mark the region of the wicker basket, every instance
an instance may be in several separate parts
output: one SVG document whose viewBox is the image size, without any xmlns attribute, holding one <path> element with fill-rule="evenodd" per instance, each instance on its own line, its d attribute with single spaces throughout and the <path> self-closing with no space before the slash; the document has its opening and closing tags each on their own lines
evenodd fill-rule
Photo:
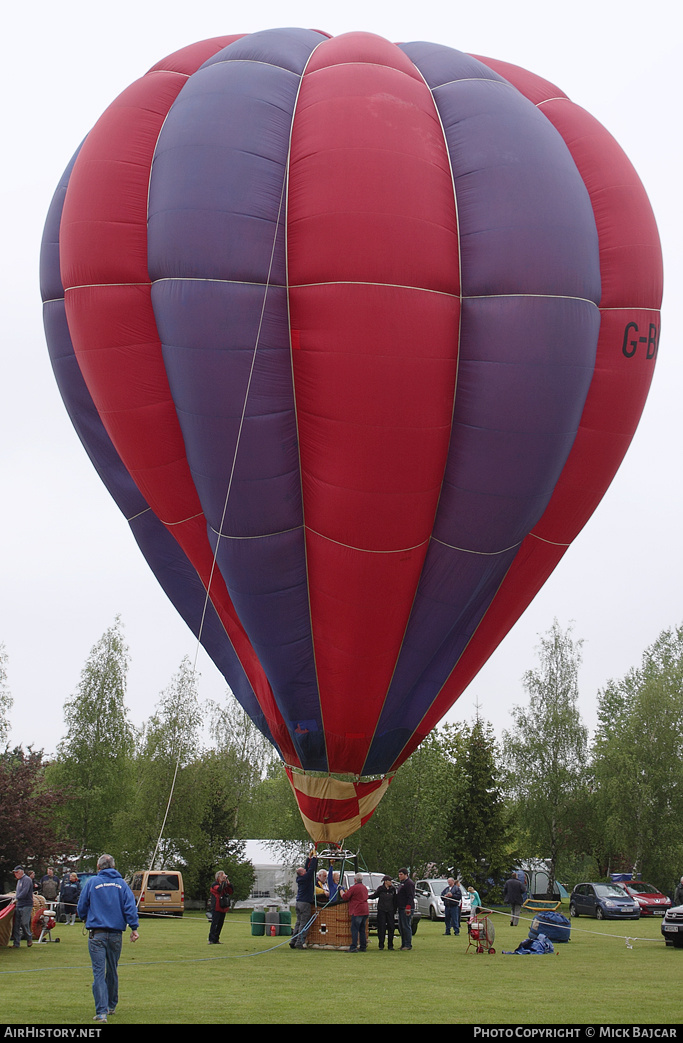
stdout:
<svg viewBox="0 0 683 1043">
<path fill-rule="evenodd" d="M 12 940 L 12 933 L 15 907 L 13 901 L 8 901 L 0 911 L 0 947 L 4 947 L 10 945 Z M 9 894 L 1 897 L 9 899 Z"/>
<path fill-rule="evenodd" d="M 306 945 L 318 948 L 341 949 L 348 949 L 351 943 L 350 919 L 348 905 L 341 903 L 325 906 L 317 910 L 317 915 L 307 934 Z"/>
</svg>

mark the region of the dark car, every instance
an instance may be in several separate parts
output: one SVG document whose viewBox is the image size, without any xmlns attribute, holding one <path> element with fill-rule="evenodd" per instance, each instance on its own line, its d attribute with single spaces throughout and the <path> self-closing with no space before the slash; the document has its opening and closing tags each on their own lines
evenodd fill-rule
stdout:
<svg viewBox="0 0 683 1043">
<path fill-rule="evenodd" d="M 666 912 L 661 925 L 661 932 L 665 940 L 667 945 L 672 945 L 677 948 L 683 948 L 683 904 L 669 908 Z"/>
<path fill-rule="evenodd" d="M 592 916 L 598 919 L 639 919 L 641 913 L 640 906 L 636 900 L 627 893 L 622 884 L 610 883 L 586 882 L 576 886 L 570 896 L 570 915 L 575 918 L 581 915 Z"/>
<path fill-rule="evenodd" d="M 635 899 L 639 904 L 642 916 L 664 916 L 665 912 L 671 907 L 671 900 L 651 884 L 638 880 L 619 881 L 629 895 Z"/>
</svg>

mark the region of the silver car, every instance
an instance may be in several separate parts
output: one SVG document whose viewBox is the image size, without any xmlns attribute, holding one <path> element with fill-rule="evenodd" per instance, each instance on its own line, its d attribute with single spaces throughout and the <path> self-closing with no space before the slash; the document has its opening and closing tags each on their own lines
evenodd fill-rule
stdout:
<svg viewBox="0 0 683 1043">
<path fill-rule="evenodd" d="M 416 906 L 421 915 L 429 917 L 432 921 L 445 920 L 445 909 L 441 894 L 449 886 L 447 878 L 442 879 L 424 879 L 416 882 Z M 469 916 L 471 909 L 471 897 L 461 886 L 463 897 L 461 908 L 461 916 Z"/>
<path fill-rule="evenodd" d="M 671 945 L 677 948 L 683 948 L 683 905 L 671 907 L 666 913 L 661 925 L 661 932 L 665 940 L 667 945 Z"/>
</svg>

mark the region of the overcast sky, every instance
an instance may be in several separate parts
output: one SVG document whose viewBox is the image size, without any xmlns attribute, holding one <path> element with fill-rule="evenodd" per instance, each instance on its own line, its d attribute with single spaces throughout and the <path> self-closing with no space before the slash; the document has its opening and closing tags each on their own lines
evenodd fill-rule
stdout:
<svg viewBox="0 0 683 1043">
<path fill-rule="evenodd" d="M 197 645 L 148 570 L 124 520 L 92 468 L 68 420 L 52 374 L 44 338 L 38 279 L 39 248 L 46 213 L 57 182 L 80 141 L 116 95 L 164 55 L 202 38 L 290 25 L 318 28 L 334 35 L 360 29 L 397 41 L 428 40 L 520 65 L 554 82 L 601 121 L 625 149 L 645 185 L 657 219 L 664 252 L 665 287 L 659 360 L 650 396 L 631 449 L 599 508 L 539 595 L 447 717 L 472 720 L 476 708 L 500 730 L 510 725 L 509 707 L 524 700 L 521 677 L 534 664 L 538 637 L 557 619 L 585 641 L 580 683 L 583 719 L 593 728 L 597 693 L 610 678 L 624 676 L 663 628 L 683 623 L 681 525 L 683 510 L 680 456 L 683 404 L 683 367 L 681 359 L 681 158 L 678 13 L 671 1 L 585 0 L 554 6 L 538 0 L 491 0 L 487 3 L 349 1 L 335 9 L 319 2 L 261 2 L 252 12 L 215 0 L 120 0 L 106 9 L 87 0 L 18 5 L 5 16 L 2 287 L 4 324 L 0 357 L 2 475 L 0 640 L 8 653 L 8 680 L 14 700 L 10 741 L 52 751 L 63 734 L 63 703 L 75 689 L 90 648 L 120 613 L 131 652 L 128 699 L 133 723 L 142 724 L 186 654 L 194 662 Z M 207 657 L 199 653 L 200 696 L 219 699 L 227 686 Z"/>
</svg>

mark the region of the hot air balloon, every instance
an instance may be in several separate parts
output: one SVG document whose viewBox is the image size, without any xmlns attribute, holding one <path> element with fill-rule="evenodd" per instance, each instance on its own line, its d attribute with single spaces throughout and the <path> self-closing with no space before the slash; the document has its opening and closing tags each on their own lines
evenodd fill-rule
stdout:
<svg viewBox="0 0 683 1043">
<path fill-rule="evenodd" d="M 514 65 L 425 42 L 394 44 L 375 35 L 286 28 L 198 42 L 163 59 L 116 99 L 88 134 L 62 177 L 47 218 L 40 264 L 45 329 L 56 380 L 77 432 L 164 590 L 226 678 L 237 699 L 281 754 L 311 838 L 339 844 L 370 817 L 396 770 L 451 707 L 541 587 L 604 494 L 633 436 L 650 385 L 659 339 L 662 270 L 657 229 L 644 189 L 624 153 L 605 129 L 556 86 Z"/>
</svg>

